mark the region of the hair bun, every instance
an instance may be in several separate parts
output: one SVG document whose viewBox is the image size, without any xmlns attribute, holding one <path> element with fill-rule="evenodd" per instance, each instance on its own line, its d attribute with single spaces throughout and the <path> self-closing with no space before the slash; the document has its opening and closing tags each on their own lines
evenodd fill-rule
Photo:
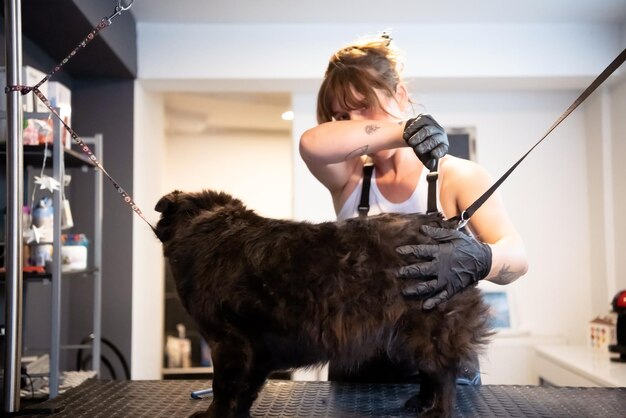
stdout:
<svg viewBox="0 0 626 418">
<path fill-rule="evenodd" d="M 392 40 L 392 38 L 388 32 L 384 31 L 383 31 L 380 36 L 383 39 L 387 41 L 386 44 L 386 46 L 389 46 Z"/>
</svg>

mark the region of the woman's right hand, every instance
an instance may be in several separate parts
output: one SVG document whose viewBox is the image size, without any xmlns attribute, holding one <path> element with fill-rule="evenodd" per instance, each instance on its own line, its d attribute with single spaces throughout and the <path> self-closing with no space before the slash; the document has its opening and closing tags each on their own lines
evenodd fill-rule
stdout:
<svg viewBox="0 0 626 418">
<path fill-rule="evenodd" d="M 408 120 L 405 125 L 403 135 L 404 141 L 412 148 L 419 159 L 429 170 L 434 169 L 437 160 L 447 154 L 449 146 L 449 141 L 445 131 L 434 119 L 430 114 L 420 114 L 416 117 Z"/>
</svg>

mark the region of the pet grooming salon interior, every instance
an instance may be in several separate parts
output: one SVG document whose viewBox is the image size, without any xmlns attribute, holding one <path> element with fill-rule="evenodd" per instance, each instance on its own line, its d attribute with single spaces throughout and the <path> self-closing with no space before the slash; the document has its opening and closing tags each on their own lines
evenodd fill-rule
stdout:
<svg viewBox="0 0 626 418">
<path fill-rule="evenodd" d="M 450 155 L 474 161 L 496 181 L 542 138 L 571 105 L 576 106 L 499 187 L 496 193 L 523 242 L 528 269 L 525 274 L 507 285 L 475 279 L 489 308 L 494 334 L 479 355 L 480 385 L 457 383 L 453 416 L 626 416 L 626 162 L 626 65 L 620 65 L 626 46 L 626 0 L 428 1 L 335 1 L 66 0 L 60 1 L 4 0 L 2 75 L 6 96 L 0 103 L 2 240 L 1 307 L 2 402 L 4 414 L 64 416 L 248 416 L 246 408 L 224 415 L 217 405 L 202 415 L 224 387 L 213 386 L 216 368 L 232 369 L 214 364 L 211 348 L 183 306 L 154 227 L 162 215 L 154 207 L 169 192 L 225 191 L 262 217 L 314 224 L 337 221 L 332 195 L 303 157 L 303 135 L 318 126 L 317 98 L 331 55 L 365 35 L 389 40 L 402 53 L 399 67 L 411 101 L 404 120 L 428 112 L 447 133 Z M 249 415 L 289 417 L 441 416 L 425 407 L 410 410 L 404 402 L 421 387 L 417 382 L 346 382 L 329 378 L 328 365 L 272 371 L 251 407 Z"/>
</svg>

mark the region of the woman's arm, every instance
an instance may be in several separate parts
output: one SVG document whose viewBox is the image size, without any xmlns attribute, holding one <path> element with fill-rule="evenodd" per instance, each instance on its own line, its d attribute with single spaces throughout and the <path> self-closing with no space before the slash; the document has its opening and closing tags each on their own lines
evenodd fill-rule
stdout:
<svg viewBox="0 0 626 418">
<path fill-rule="evenodd" d="M 525 273 L 527 269 L 527 261 L 522 240 L 510 221 L 500 198 L 495 193 L 474 214 L 470 219 L 470 229 L 476 234 L 476 239 L 456 229 L 422 226 L 422 232 L 434 240 L 436 244 L 408 245 L 396 248 L 399 254 L 415 257 L 421 261 L 398 268 L 397 277 L 416 280 L 408 281 L 403 290 L 403 295 L 425 298 L 423 308 L 428 310 L 449 299 L 457 293 L 483 279 L 502 284 L 510 283 Z M 449 218 L 457 215 L 467 208 L 491 186 L 491 179 L 484 169 L 472 162 L 451 157 L 441 160 L 440 169 L 442 176 L 440 195 L 440 201 L 445 215 Z"/>
<path fill-rule="evenodd" d="M 300 140 L 300 153 L 312 174 L 334 194 L 341 192 L 354 172 L 357 165 L 361 164 L 360 157 L 382 150 L 407 146 L 402 138 L 404 122 L 384 120 L 347 120 L 329 122 L 321 124 L 304 132 Z"/>
<path fill-rule="evenodd" d="M 470 228 L 478 240 L 488 244 L 492 251 L 492 262 L 491 269 L 485 279 L 498 284 L 508 284 L 525 274 L 528 268 L 528 263 L 523 240 L 511 222 L 500 195 L 496 191 L 472 216 L 469 223 Z M 442 204 L 446 210 L 445 203 L 450 207 L 450 199 L 454 200 L 456 211 L 453 216 L 468 208 L 478 198 L 493 184 L 491 178 L 484 168 L 470 161 L 453 158 L 448 158 L 442 166 L 443 174 L 442 188 Z"/>
</svg>

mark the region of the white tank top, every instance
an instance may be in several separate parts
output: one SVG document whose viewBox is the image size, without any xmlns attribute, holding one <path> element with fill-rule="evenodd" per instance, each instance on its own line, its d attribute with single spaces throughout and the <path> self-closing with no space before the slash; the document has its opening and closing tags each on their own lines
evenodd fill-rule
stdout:
<svg viewBox="0 0 626 418">
<path fill-rule="evenodd" d="M 397 203 L 391 202 L 384 197 L 377 186 L 376 181 L 376 169 L 372 170 L 372 177 L 369 195 L 369 201 L 370 209 L 367 216 L 376 215 L 382 213 L 427 213 L 428 189 L 428 184 L 426 177 L 428 173 L 427 169 L 423 169 L 418 180 L 416 188 L 410 197 L 403 202 Z M 356 188 L 350 195 L 337 215 L 337 220 L 339 221 L 358 216 L 358 208 L 362 190 L 363 178 L 361 178 Z M 440 211 L 439 194 L 437 189 L 437 206 Z"/>
</svg>

